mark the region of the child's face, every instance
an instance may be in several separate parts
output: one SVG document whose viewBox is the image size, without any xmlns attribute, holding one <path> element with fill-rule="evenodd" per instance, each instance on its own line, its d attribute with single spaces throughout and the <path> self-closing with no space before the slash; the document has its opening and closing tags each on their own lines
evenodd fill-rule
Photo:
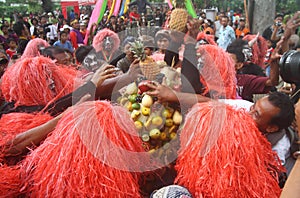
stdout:
<svg viewBox="0 0 300 198">
<path fill-rule="evenodd" d="M 64 33 L 65 34 L 61 34 L 61 41 L 66 41 L 68 39 L 68 35 Z"/>
<path fill-rule="evenodd" d="M 16 48 L 17 45 L 15 41 L 10 41 L 9 43 L 9 47 L 12 48 Z"/>
<path fill-rule="evenodd" d="M 8 33 L 8 28 L 7 27 L 3 27 L 2 31 L 4 34 Z"/>
<path fill-rule="evenodd" d="M 145 49 L 144 47 L 144 51 L 147 56 L 151 56 L 152 54 L 152 50 L 151 49 L 146 47 Z"/>
<path fill-rule="evenodd" d="M 162 38 L 157 41 L 157 45 L 159 49 L 166 50 L 168 48 L 169 44 L 169 40 L 166 38 Z"/>
</svg>

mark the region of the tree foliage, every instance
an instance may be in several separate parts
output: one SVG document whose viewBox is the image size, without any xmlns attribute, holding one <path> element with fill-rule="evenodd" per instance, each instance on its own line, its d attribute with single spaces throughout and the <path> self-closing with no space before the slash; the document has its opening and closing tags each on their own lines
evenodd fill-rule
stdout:
<svg viewBox="0 0 300 198">
<path fill-rule="evenodd" d="M 36 13 L 42 11 L 41 3 L 38 3 L 41 1 L 37 0 L 5 0 L 7 1 L 1 4 L 0 5 L 0 10 L 1 16 L 8 18 L 14 13 L 20 13 L 24 15 L 25 15 L 31 12 L 34 13 Z"/>
<path fill-rule="evenodd" d="M 277 5 L 276 7 L 276 11 L 282 13 L 293 13 L 297 11 L 298 10 L 300 10 L 300 0 L 277 0 L 276 5 Z"/>
<path fill-rule="evenodd" d="M 220 10 L 226 11 L 229 8 L 233 10 L 238 10 L 243 8 L 243 0 L 222 0 L 224 1 L 216 0 L 196 0 L 194 1 L 197 7 L 197 8 L 202 9 L 216 7 Z"/>
<path fill-rule="evenodd" d="M 242 0 L 222 0 L 224 1 L 218 0 L 194 0 L 196 7 L 200 9 L 215 7 L 218 7 L 220 11 L 221 10 L 225 11 L 229 8 L 233 10 L 238 11 L 239 9 L 244 10 L 244 1 Z M 277 12 L 292 13 L 293 13 L 298 10 L 300 10 L 300 0 L 276 0 L 276 8 Z"/>
</svg>

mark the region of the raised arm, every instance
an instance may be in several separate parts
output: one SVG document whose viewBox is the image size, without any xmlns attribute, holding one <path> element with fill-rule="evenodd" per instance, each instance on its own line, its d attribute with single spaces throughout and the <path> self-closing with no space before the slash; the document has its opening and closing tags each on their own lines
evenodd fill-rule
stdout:
<svg viewBox="0 0 300 198">
<path fill-rule="evenodd" d="M 299 11 L 294 14 L 294 15 L 287 23 L 285 28 L 284 37 L 283 35 L 284 42 L 282 46 L 282 53 L 283 53 L 289 50 L 288 40 L 289 40 L 292 34 L 295 34 L 297 28 L 300 27 L 300 11 Z"/>
<path fill-rule="evenodd" d="M 104 98 L 109 99 L 113 92 L 119 91 L 122 88 L 137 79 L 138 75 L 141 74 L 141 71 L 138 64 L 139 60 L 135 60 L 131 65 L 127 73 L 123 74 L 113 78 L 105 80 L 100 86 L 97 86 L 96 93 L 96 97 Z"/>
<path fill-rule="evenodd" d="M 279 60 L 281 57 L 281 55 L 279 53 L 280 50 L 284 41 L 282 39 L 277 43 L 276 47 L 273 52 L 271 56 L 270 69 L 270 76 L 268 80 L 266 81 L 265 85 L 269 87 L 278 85 L 279 79 Z"/>
</svg>

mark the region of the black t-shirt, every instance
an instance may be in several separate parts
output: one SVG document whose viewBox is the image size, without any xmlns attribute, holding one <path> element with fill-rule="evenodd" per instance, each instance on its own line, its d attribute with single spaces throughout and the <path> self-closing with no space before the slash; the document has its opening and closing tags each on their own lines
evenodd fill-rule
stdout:
<svg viewBox="0 0 300 198">
<path fill-rule="evenodd" d="M 200 72 L 197 67 L 198 60 L 197 59 L 196 53 L 196 49 L 194 44 L 187 44 L 186 46 L 185 44 L 185 49 L 183 57 L 181 72 L 182 88 L 182 92 L 184 92 L 200 94 L 203 92 L 203 86 L 200 80 Z"/>
<path fill-rule="evenodd" d="M 274 31 L 273 26 L 269 26 L 269 27 L 265 29 L 262 35 L 266 40 L 271 40 L 271 38 L 273 31 Z M 277 34 L 277 36 L 282 35 L 283 35 L 284 31 L 282 28 L 279 28 Z"/>
<path fill-rule="evenodd" d="M 185 44 L 185 49 L 183 57 L 182 66 L 181 70 L 182 92 L 188 93 L 192 93 L 201 94 L 203 91 L 203 86 L 200 80 L 200 73 L 198 69 L 196 64 L 198 63 L 196 55 L 196 51 L 195 46 L 194 44 L 187 44 L 186 46 Z M 174 61 L 174 65 L 178 64 L 179 59 L 178 50 L 181 45 L 180 43 L 172 42 L 171 42 L 168 49 L 165 53 L 164 61 L 168 64 L 167 65 L 171 66 Z"/>
<path fill-rule="evenodd" d="M 237 72 L 240 74 L 246 74 L 258 76 L 262 76 L 264 77 L 266 76 L 263 69 L 259 66 L 253 63 L 247 63 L 249 64 L 244 64 L 244 66 Z"/>
</svg>

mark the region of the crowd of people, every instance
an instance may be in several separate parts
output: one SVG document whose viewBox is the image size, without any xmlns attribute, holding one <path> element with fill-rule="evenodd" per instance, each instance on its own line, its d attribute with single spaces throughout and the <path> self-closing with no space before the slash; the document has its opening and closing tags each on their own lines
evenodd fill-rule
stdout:
<svg viewBox="0 0 300 198">
<path fill-rule="evenodd" d="M 300 58 L 300 11 L 290 15 L 277 14 L 270 25 L 261 33 L 252 33 L 243 14 L 219 12 L 215 20 L 206 18 L 206 12 L 200 12 L 198 18 L 192 18 L 185 9 L 177 8 L 170 10 L 165 6 L 155 7 L 147 3 L 143 4 L 138 0 L 129 4 L 129 12 L 121 16 L 115 16 L 106 11 L 101 21 L 88 26 L 91 15 L 90 9 L 82 8 L 79 15 L 72 10 L 66 18 L 58 11 L 41 14 L 31 14 L 27 18 L 18 13 L 12 21 L 2 20 L 0 40 L 0 103 L 0 197 L 37 196 L 62 197 L 222 197 L 279 197 L 286 180 L 299 174 L 295 171 L 291 173 L 299 155 L 299 143 L 297 127 L 300 123 L 299 87 L 300 74 L 296 74 L 298 80 L 282 81 L 289 77 L 280 78 L 281 66 L 287 64 L 293 64 L 299 68 Z M 153 159 L 146 145 L 157 144 L 158 140 L 150 135 L 139 137 L 135 120 L 136 115 L 129 117 L 126 109 L 114 95 L 125 97 L 133 83 L 139 97 L 149 96 L 151 103 L 173 105 L 184 117 L 176 134 L 172 152 L 177 158 L 162 165 Z M 157 74 L 152 78 L 155 68 L 169 68 L 171 72 Z M 162 148 L 173 146 L 160 135 Z M 132 154 L 146 151 L 147 155 L 137 157 Z M 142 168 L 147 164 L 147 172 Z M 144 69 L 148 65 L 154 68 Z M 130 112 L 137 112 L 138 107 Z M 140 127 L 146 127 L 146 122 Z"/>
</svg>

